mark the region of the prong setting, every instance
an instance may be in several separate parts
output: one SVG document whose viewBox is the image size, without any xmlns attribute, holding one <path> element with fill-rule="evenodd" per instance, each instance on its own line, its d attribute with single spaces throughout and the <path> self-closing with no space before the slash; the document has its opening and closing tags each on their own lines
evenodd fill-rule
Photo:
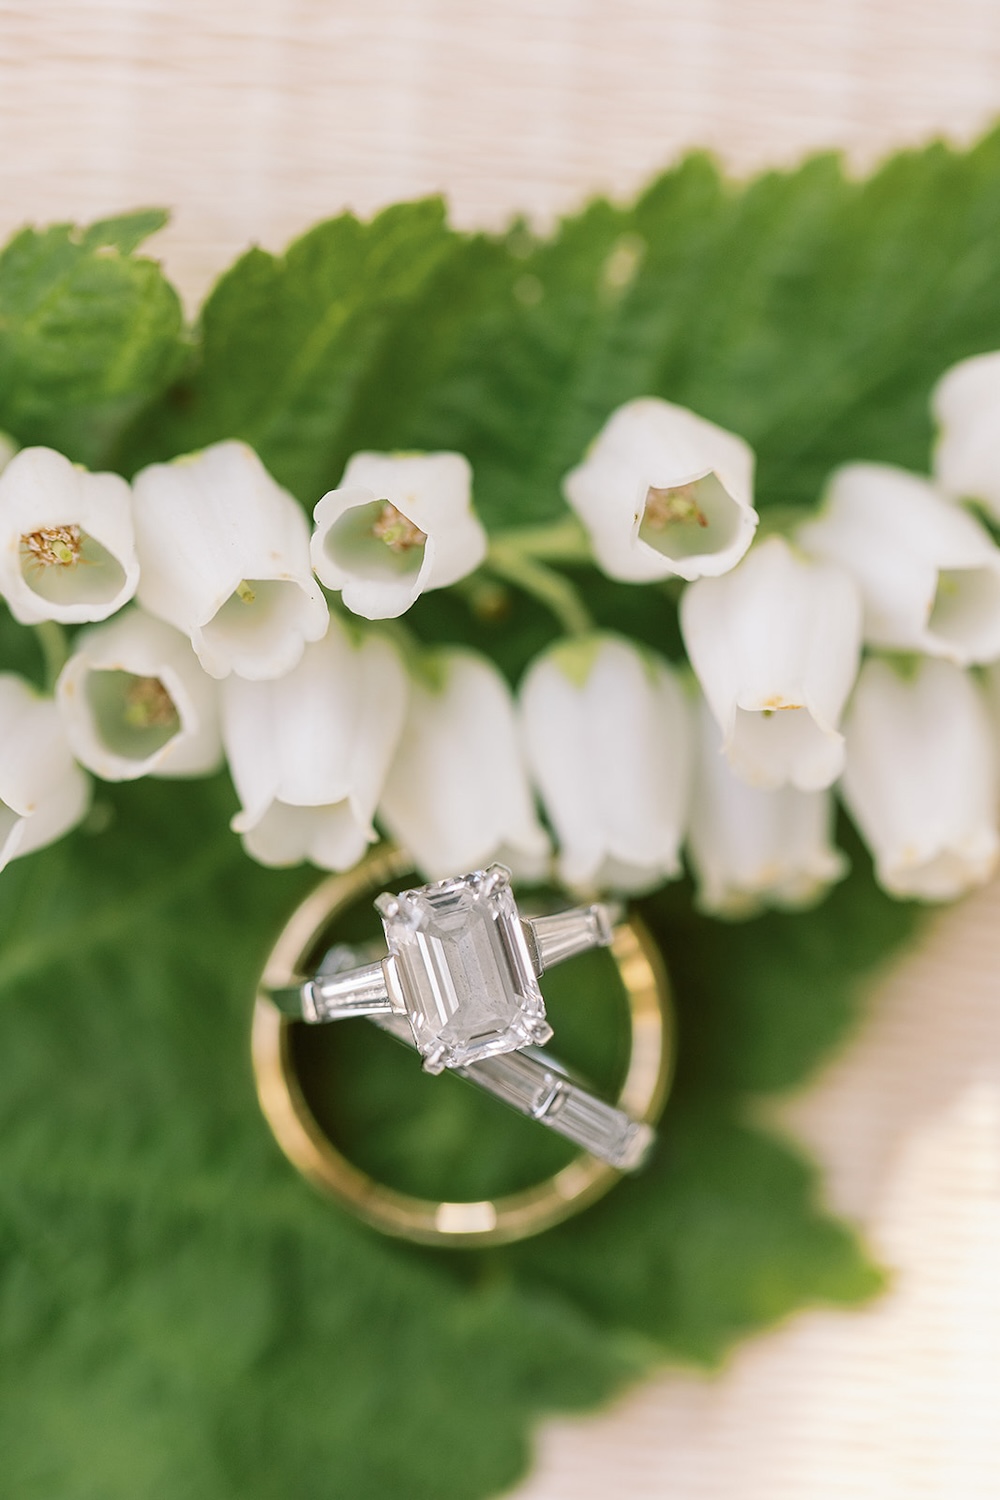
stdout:
<svg viewBox="0 0 1000 1500">
<path fill-rule="evenodd" d="M 512 892 L 510 870 L 499 864 L 460 877 L 442 880 L 392 896 L 381 895 L 375 903 L 383 922 L 390 956 L 386 961 L 387 986 L 394 1006 L 406 1014 L 427 1072 L 436 1072 L 539 1043 L 551 1036 L 532 958 Z"/>
</svg>

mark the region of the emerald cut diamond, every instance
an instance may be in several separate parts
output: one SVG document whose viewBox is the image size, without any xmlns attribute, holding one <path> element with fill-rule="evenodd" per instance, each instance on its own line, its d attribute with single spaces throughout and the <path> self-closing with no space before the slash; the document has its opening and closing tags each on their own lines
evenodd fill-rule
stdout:
<svg viewBox="0 0 1000 1500">
<path fill-rule="evenodd" d="M 376 899 L 390 953 L 383 966 L 392 1009 L 407 1016 L 426 1070 L 433 1073 L 547 1041 L 551 1036 L 532 958 L 510 884 L 510 871 L 495 864 L 488 869 Z"/>
</svg>

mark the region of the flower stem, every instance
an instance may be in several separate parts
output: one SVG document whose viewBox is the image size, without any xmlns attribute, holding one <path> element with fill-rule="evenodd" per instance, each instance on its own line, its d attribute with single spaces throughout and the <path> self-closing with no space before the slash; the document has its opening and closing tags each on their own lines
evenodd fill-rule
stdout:
<svg viewBox="0 0 1000 1500">
<path fill-rule="evenodd" d="M 519 534 L 508 532 L 491 544 L 486 564 L 494 574 L 536 598 L 550 610 L 567 634 L 576 636 L 590 632 L 594 627 L 593 621 L 574 585 L 554 569 L 528 555 L 513 539 Z"/>
<path fill-rule="evenodd" d="M 34 630 L 42 652 L 45 674 L 45 684 L 47 692 L 52 692 L 58 677 L 69 655 L 68 643 L 65 631 L 57 621 L 45 620 L 34 625 Z"/>
<path fill-rule="evenodd" d="M 515 528 L 497 533 L 494 539 L 494 546 L 515 551 L 521 556 L 545 562 L 584 563 L 592 561 L 592 550 L 585 530 L 574 515 L 566 515 L 558 521 L 546 525 Z"/>
</svg>

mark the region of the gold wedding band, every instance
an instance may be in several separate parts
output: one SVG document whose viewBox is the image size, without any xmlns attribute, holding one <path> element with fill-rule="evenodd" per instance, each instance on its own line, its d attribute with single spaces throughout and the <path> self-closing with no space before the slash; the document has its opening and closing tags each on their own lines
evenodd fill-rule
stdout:
<svg viewBox="0 0 1000 1500">
<path fill-rule="evenodd" d="M 283 1153 L 312 1184 L 369 1225 L 389 1235 L 432 1246 L 469 1247 L 508 1243 L 535 1235 L 580 1212 L 606 1193 L 624 1174 L 583 1151 L 550 1177 L 528 1188 L 491 1199 L 468 1201 L 438 1201 L 416 1197 L 377 1181 L 351 1163 L 320 1126 L 299 1083 L 291 1043 L 292 1028 L 302 1024 L 283 1015 L 268 996 L 300 980 L 334 938 L 337 918 L 364 898 L 393 885 L 413 867 L 409 856 L 391 845 L 375 847 L 352 871 L 327 878 L 296 908 L 270 954 L 256 998 L 252 1030 L 253 1065 L 260 1106 Z M 673 1030 L 668 981 L 659 948 L 641 919 L 631 914 L 615 926 L 610 952 L 627 1002 L 631 1031 L 629 1063 L 615 1103 L 639 1122 L 655 1125 L 668 1094 L 673 1062 Z"/>
</svg>

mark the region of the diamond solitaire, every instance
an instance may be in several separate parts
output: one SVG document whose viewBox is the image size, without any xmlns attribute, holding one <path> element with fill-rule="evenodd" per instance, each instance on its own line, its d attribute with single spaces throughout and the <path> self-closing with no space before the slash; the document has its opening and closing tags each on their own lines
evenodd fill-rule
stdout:
<svg viewBox="0 0 1000 1500">
<path fill-rule="evenodd" d="M 483 870 L 377 898 L 389 952 L 375 959 L 371 948 L 336 942 L 326 950 L 313 977 L 271 980 L 269 967 L 262 979 L 267 1002 L 285 1017 L 316 1024 L 364 1016 L 421 1054 L 426 1072 L 454 1071 L 519 1112 L 560 1134 L 619 1172 L 640 1167 L 654 1139 L 650 1123 L 594 1095 L 540 1047 L 552 1037 L 537 979 L 552 966 L 594 949 L 610 947 L 620 966 L 615 923 L 622 920 L 618 906 L 601 902 L 531 917 L 520 916 L 506 867 L 493 865 Z M 400 851 L 390 848 L 367 857 L 379 880 L 407 867 Z M 340 905 L 353 879 L 333 876 L 299 911 L 325 906 L 329 887 Z M 320 937 L 330 938 L 322 923 L 313 926 L 303 951 L 315 951 Z M 620 970 L 628 994 L 632 964 Z"/>
<path fill-rule="evenodd" d="M 616 907 L 603 903 L 522 919 L 510 888 L 511 873 L 499 864 L 484 870 L 376 898 L 390 952 L 383 958 L 370 960 L 371 951 L 337 943 L 327 952 L 313 978 L 270 990 L 270 998 L 285 1014 L 315 1024 L 361 1016 L 377 1018 L 390 1029 L 389 1016 L 408 1028 L 429 1072 L 465 1068 L 502 1054 L 545 1043 L 552 1034 L 537 981 L 544 971 L 566 959 L 612 943 Z"/>
<path fill-rule="evenodd" d="M 382 962 L 392 1010 L 406 1015 L 428 1073 L 463 1066 L 494 1055 L 544 1043 L 552 1036 L 536 974 L 536 965 L 512 892 L 510 871 L 500 865 L 393 895 L 381 895 L 375 903 L 383 922 L 390 955 Z"/>
</svg>

